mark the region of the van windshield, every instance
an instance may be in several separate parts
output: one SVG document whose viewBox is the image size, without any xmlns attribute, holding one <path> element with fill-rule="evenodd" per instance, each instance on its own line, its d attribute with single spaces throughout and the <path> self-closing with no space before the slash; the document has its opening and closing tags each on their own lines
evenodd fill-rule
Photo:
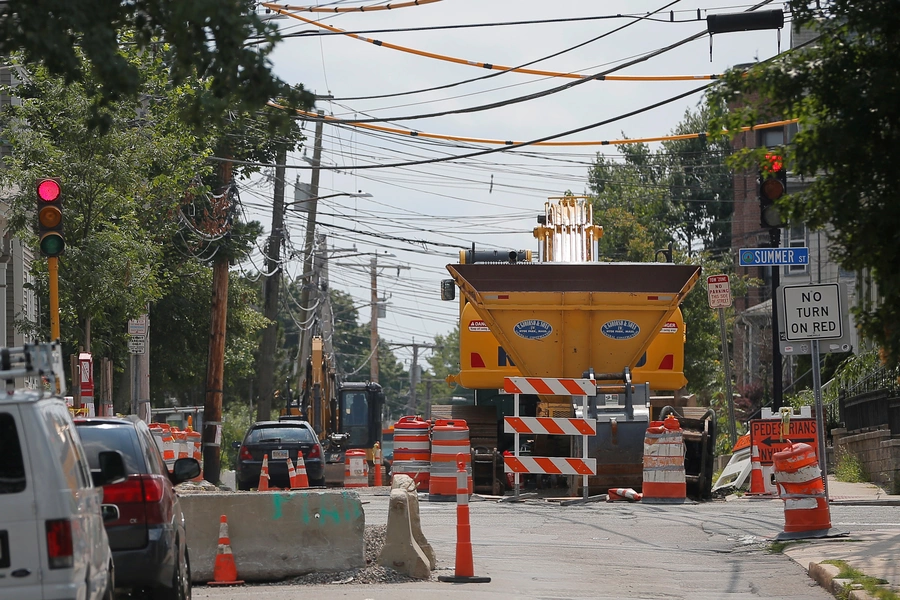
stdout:
<svg viewBox="0 0 900 600">
<path fill-rule="evenodd" d="M 0 494 L 18 493 L 24 491 L 26 486 L 26 477 L 24 465 L 24 460 L 18 434 L 15 420 L 10 413 L 0 412 Z"/>
</svg>

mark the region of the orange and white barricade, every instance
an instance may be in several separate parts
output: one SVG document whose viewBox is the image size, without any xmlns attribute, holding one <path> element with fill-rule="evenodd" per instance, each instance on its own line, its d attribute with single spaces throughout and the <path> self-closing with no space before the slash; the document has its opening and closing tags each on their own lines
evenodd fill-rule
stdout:
<svg viewBox="0 0 900 600">
<path fill-rule="evenodd" d="M 366 452 L 363 450 L 348 450 L 345 454 L 345 466 L 344 487 L 368 487 L 368 463 L 366 459 Z"/>
<path fill-rule="evenodd" d="M 469 429 L 465 420 L 457 419 L 438 419 L 432 428 L 432 442 L 430 475 L 428 491 L 429 495 L 429 501 L 456 501 L 457 485 L 457 456 L 462 454 L 467 474 L 467 485 L 468 493 L 472 494 L 473 488 Z"/>
<path fill-rule="evenodd" d="M 418 490 L 425 491 L 429 489 L 431 459 L 430 422 L 418 416 L 404 416 L 394 425 L 394 455 L 391 467 L 392 474 L 404 474 L 409 476 L 416 484 Z"/>
<path fill-rule="evenodd" d="M 783 532 L 776 536 L 776 540 L 790 540 L 838 536 L 847 534 L 831 528 L 830 512 L 821 471 L 815 449 L 807 443 L 792 444 L 786 449 L 774 454 L 775 477 L 784 503 L 784 513 L 785 523 Z"/>
<path fill-rule="evenodd" d="M 686 475 L 684 465 L 685 447 L 683 441 L 683 433 L 678 420 L 671 413 L 664 421 L 652 421 L 645 434 L 643 461 L 643 481 L 641 502 L 646 503 L 683 503 L 686 499 Z"/>
<path fill-rule="evenodd" d="M 149 426 L 154 437 L 154 440 L 161 453 L 167 469 L 172 470 L 176 457 L 174 441 L 171 428 L 168 424 L 160 423 L 153 423 Z"/>
<path fill-rule="evenodd" d="M 520 417 L 519 412 L 519 394 L 581 396 L 584 416 L 588 413 L 588 396 L 596 396 L 597 381 L 590 379 L 556 378 L 509 377 L 504 379 L 504 392 L 514 394 L 514 416 L 504 418 L 504 432 L 514 434 L 514 455 L 504 457 L 505 472 L 514 474 L 514 495 L 518 500 L 521 474 L 582 475 L 584 497 L 588 497 L 588 477 L 596 474 L 596 459 L 588 457 L 588 436 L 596 435 L 596 419 L 585 418 L 581 419 L 536 417 Z M 582 457 L 536 457 L 520 455 L 520 434 L 569 435 L 582 437 Z"/>
</svg>

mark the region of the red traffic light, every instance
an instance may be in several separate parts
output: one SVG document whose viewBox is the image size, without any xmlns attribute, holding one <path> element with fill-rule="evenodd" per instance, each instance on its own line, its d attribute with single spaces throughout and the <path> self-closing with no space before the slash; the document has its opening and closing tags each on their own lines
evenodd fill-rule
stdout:
<svg viewBox="0 0 900 600">
<path fill-rule="evenodd" d="M 61 193 L 60 183 L 54 179 L 43 179 L 38 182 L 37 187 L 37 192 L 39 199 L 45 202 L 53 202 L 57 200 Z"/>
<path fill-rule="evenodd" d="M 766 153 L 765 160 L 768 164 L 762 167 L 761 170 L 767 173 L 773 174 L 779 172 L 783 167 L 783 159 L 780 155 L 772 153 Z"/>
</svg>

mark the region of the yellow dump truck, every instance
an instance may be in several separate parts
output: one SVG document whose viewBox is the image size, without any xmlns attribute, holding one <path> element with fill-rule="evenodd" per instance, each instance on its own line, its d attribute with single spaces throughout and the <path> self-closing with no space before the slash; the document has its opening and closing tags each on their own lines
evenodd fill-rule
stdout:
<svg viewBox="0 0 900 600">
<path fill-rule="evenodd" d="M 592 490 L 604 491 L 609 487 L 642 487 L 643 438 L 650 419 L 650 390 L 677 390 L 686 384 L 683 373 L 685 328 L 679 305 L 700 277 L 700 266 L 665 263 L 597 263 L 596 242 L 603 230 L 591 223 L 590 205 L 582 199 L 568 197 L 548 205 L 535 235 L 541 242 L 538 261 L 525 251 L 490 255 L 471 251 L 461 252 L 459 263 L 446 266 L 452 277 L 442 286 L 442 297 L 448 300 L 460 290 L 460 373 L 450 379 L 476 391 L 476 405 L 497 407 L 494 418 L 499 426 L 503 416 L 509 416 L 511 398 L 501 392 L 504 377 L 589 378 L 597 380 L 597 396 L 591 397 L 588 417 L 597 419 L 597 434 L 589 438 L 588 455 L 597 460 L 597 474 L 588 480 Z M 715 415 L 696 420 L 681 418 L 686 440 L 697 441 L 686 460 L 690 495 L 701 498 L 709 495 L 715 437 Z M 520 415 L 562 417 L 576 416 L 571 396 L 520 397 Z M 567 439 L 536 439 L 551 456 L 576 456 Z M 498 432 L 497 452 L 508 449 Z"/>
</svg>

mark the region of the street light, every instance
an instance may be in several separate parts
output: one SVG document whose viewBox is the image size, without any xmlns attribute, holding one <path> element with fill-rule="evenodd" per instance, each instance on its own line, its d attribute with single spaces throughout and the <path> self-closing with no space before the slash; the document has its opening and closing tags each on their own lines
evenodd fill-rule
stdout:
<svg viewBox="0 0 900 600">
<path fill-rule="evenodd" d="M 326 195 L 306 198 L 299 198 L 292 202 L 286 203 L 284 206 L 285 210 L 294 205 L 303 205 L 312 202 L 335 197 L 340 197 L 342 196 L 356 198 L 369 198 L 373 197 L 371 193 L 356 192 L 358 193 L 344 192 L 340 192 Z M 304 190 L 300 186 L 296 187 L 295 198 L 298 198 Z M 308 207 L 301 207 L 297 209 L 300 212 L 308 212 Z"/>
</svg>

